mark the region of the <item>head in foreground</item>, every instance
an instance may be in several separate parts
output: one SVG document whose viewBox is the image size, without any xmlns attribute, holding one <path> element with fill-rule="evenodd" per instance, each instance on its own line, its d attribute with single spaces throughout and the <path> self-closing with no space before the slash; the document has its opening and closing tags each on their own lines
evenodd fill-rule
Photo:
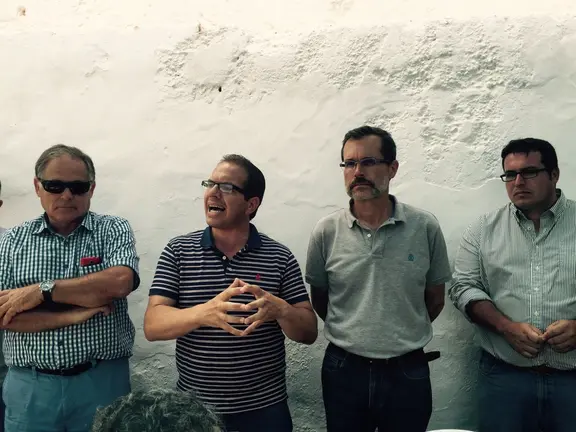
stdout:
<svg viewBox="0 0 576 432">
<path fill-rule="evenodd" d="M 214 432 L 221 431 L 221 424 L 217 415 L 203 404 L 193 393 L 180 391 L 156 389 L 144 392 L 133 392 L 114 401 L 111 405 L 99 409 L 95 416 L 91 432 Z"/>
</svg>

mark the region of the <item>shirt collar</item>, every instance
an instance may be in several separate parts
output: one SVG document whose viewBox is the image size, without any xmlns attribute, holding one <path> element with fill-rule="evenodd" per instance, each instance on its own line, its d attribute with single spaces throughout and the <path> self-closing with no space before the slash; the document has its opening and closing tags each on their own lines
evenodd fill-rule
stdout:
<svg viewBox="0 0 576 432">
<path fill-rule="evenodd" d="M 555 203 L 550 208 L 546 210 L 543 214 L 550 212 L 554 218 L 558 218 L 563 212 L 566 207 L 567 200 L 565 195 L 561 189 L 556 189 L 556 193 L 557 199 Z M 510 203 L 510 207 L 514 212 L 515 216 L 519 219 L 527 219 L 521 210 L 512 203 Z"/>
<path fill-rule="evenodd" d="M 32 230 L 32 234 L 38 235 L 47 232 L 54 233 L 48 222 L 48 217 L 46 213 L 45 213 L 39 217 L 32 222 L 33 226 Z M 79 226 L 80 226 L 89 231 L 94 231 L 94 222 L 92 212 L 87 212 Z"/>
<path fill-rule="evenodd" d="M 389 193 L 389 198 L 392 202 L 393 206 L 392 215 L 387 219 L 393 223 L 400 222 L 406 222 L 406 215 L 403 203 L 398 202 L 397 198 L 393 195 Z M 354 199 L 350 199 L 348 207 L 345 212 L 346 220 L 349 228 L 353 227 L 354 223 L 358 224 L 358 220 L 352 212 L 353 200 Z"/>
<path fill-rule="evenodd" d="M 261 247 L 262 243 L 260 235 L 258 231 L 254 225 L 250 223 L 250 228 L 249 237 L 247 241 L 246 245 L 244 249 L 248 250 L 255 249 Z M 201 240 L 201 247 L 207 249 L 216 248 L 213 236 L 211 227 L 208 226 L 204 229 Z"/>
</svg>

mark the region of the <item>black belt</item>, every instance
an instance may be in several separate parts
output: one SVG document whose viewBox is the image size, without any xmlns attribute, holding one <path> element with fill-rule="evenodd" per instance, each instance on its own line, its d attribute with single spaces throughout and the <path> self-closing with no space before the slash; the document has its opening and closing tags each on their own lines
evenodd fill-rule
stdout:
<svg viewBox="0 0 576 432">
<path fill-rule="evenodd" d="M 63 369 L 46 369 L 30 367 L 37 372 L 45 374 L 63 376 L 75 376 L 85 372 L 96 366 L 102 360 L 96 360 L 93 362 L 89 362 L 77 365 L 71 368 Z"/>
<path fill-rule="evenodd" d="M 397 365 L 401 360 L 416 359 L 420 359 L 426 362 L 433 360 L 429 358 L 428 353 L 425 353 L 423 349 L 418 349 L 395 357 L 387 358 L 370 358 L 351 353 L 329 342 L 329 348 L 327 349 L 338 352 L 346 356 L 346 359 L 357 360 L 355 361 L 377 365 Z"/>
</svg>

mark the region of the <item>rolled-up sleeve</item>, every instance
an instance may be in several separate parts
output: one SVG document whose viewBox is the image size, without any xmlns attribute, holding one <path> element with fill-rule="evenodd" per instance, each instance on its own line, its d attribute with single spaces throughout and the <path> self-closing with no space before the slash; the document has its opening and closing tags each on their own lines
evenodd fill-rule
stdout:
<svg viewBox="0 0 576 432">
<path fill-rule="evenodd" d="M 328 277 L 326 271 L 326 260 L 322 245 L 322 232 L 316 227 L 311 235 L 307 252 L 307 257 L 305 275 L 306 282 L 312 287 L 316 289 L 327 289 L 328 285 Z"/>
<path fill-rule="evenodd" d="M 480 242 L 483 225 L 482 220 L 480 220 L 469 227 L 463 234 L 456 256 L 452 281 L 448 294 L 451 301 L 465 316 L 470 321 L 471 321 L 466 311 L 466 306 L 473 301 L 491 300 L 482 281 L 481 255 Z"/>
<path fill-rule="evenodd" d="M 107 251 L 104 263 L 107 268 L 121 266 L 125 266 L 131 268 L 134 273 L 134 279 L 133 290 L 137 289 L 140 284 L 139 269 L 139 257 L 136 250 L 136 243 L 133 231 L 128 221 L 119 217 L 117 222 L 113 224 L 107 235 Z"/>
</svg>

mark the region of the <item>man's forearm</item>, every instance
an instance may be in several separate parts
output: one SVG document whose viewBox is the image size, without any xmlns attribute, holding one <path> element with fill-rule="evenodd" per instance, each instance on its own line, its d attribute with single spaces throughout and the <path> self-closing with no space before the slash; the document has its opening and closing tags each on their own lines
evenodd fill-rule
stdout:
<svg viewBox="0 0 576 432">
<path fill-rule="evenodd" d="M 54 302 L 68 304 L 90 308 L 111 304 L 114 300 L 128 296 L 132 290 L 133 284 L 133 270 L 127 267 L 113 267 L 102 271 L 86 275 L 78 278 L 61 280 L 57 280 L 54 287 L 52 295 Z"/>
<path fill-rule="evenodd" d="M 29 311 L 16 315 L 7 326 L 1 326 L 1 329 L 15 332 L 34 333 L 66 327 L 77 323 L 72 311 L 59 312 L 41 311 Z"/>
<path fill-rule="evenodd" d="M 288 305 L 286 308 L 286 312 L 283 318 L 278 319 L 278 322 L 284 332 L 288 338 L 294 341 L 306 344 L 313 344 L 317 338 L 318 333 L 317 326 L 317 320 L 315 312 L 307 308 Z"/>
<path fill-rule="evenodd" d="M 466 311 L 468 315 L 473 322 L 490 330 L 496 333 L 501 334 L 503 330 L 511 321 L 511 320 L 501 313 L 494 305 L 491 301 L 485 300 L 479 301 L 471 301 L 466 307 Z"/>
<path fill-rule="evenodd" d="M 429 317 L 431 322 L 432 322 L 439 316 L 442 311 L 444 307 L 444 302 L 438 303 L 440 302 L 433 302 L 429 303 L 426 303 L 426 306 Z"/>
<path fill-rule="evenodd" d="M 202 313 L 202 305 L 198 305 L 191 308 L 181 309 L 172 306 L 164 305 L 155 305 L 146 312 L 144 323 L 144 333 L 148 341 L 154 341 L 173 340 L 183 336 L 195 330 L 201 326 L 200 318 Z"/>
</svg>

